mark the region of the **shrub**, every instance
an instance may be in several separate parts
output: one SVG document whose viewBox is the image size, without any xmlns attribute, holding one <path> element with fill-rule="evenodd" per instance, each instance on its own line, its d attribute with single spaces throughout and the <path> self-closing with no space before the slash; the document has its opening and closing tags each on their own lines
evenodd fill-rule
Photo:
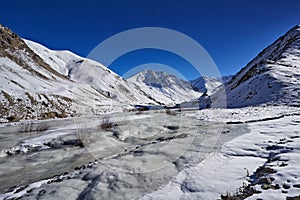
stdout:
<svg viewBox="0 0 300 200">
<path fill-rule="evenodd" d="M 84 127 L 84 128 L 77 129 L 76 134 L 77 139 L 80 141 L 80 145 L 79 146 L 83 147 L 87 144 L 91 143 L 93 140 L 91 133 L 91 132 L 88 128 Z"/>
<path fill-rule="evenodd" d="M 142 111 L 138 111 L 134 114 L 139 115 L 141 115 L 145 113 Z"/>
<path fill-rule="evenodd" d="M 233 194 L 228 193 L 228 191 L 226 195 L 221 195 L 221 199 L 224 200 L 242 200 L 247 198 L 251 196 L 256 193 L 260 193 L 260 191 L 258 191 L 252 186 L 245 183 L 243 183 L 243 186 L 242 186 L 236 190 L 237 191 Z"/>
<path fill-rule="evenodd" d="M 38 132 L 45 131 L 49 129 L 47 122 L 40 122 L 36 124 L 35 124 L 32 122 L 27 122 L 23 124 L 20 131 L 23 132 Z"/>
<path fill-rule="evenodd" d="M 36 127 L 36 131 L 45 131 L 49 129 L 49 127 L 47 123 L 48 122 L 43 122 L 39 123 Z"/>
<path fill-rule="evenodd" d="M 103 130 L 107 131 L 111 129 L 113 127 L 113 123 L 108 119 L 110 118 L 104 118 L 98 126 L 100 128 Z"/>
<path fill-rule="evenodd" d="M 176 112 L 174 111 L 169 110 L 171 109 L 167 109 L 166 112 L 167 116 L 168 115 L 176 116 Z"/>
</svg>

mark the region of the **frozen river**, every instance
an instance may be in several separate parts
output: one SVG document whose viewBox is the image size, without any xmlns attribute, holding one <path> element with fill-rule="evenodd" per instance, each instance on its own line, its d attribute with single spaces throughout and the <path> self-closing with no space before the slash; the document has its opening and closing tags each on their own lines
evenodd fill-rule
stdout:
<svg viewBox="0 0 300 200">
<path fill-rule="evenodd" d="M 86 199 L 92 198 L 99 199 L 109 198 L 114 199 L 127 199 L 138 198 L 157 189 L 167 183 L 183 169 L 193 166 L 201 162 L 208 153 L 215 151 L 225 142 L 248 132 L 247 125 L 243 124 L 230 124 L 200 120 L 193 111 L 180 112 L 176 111 L 166 112 L 162 110 L 155 111 L 124 113 L 77 118 L 50 120 L 43 122 L 32 122 L 34 125 L 26 125 L 19 123 L 9 126 L 0 127 L 0 146 L 1 150 L 0 165 L 0 193 L 8 193 L 0 197 L 6 198 L 16 193 L 16 188 L 23 187 L 21 191 L 25 191 L 29 195 L 38 196 L 38 191 L 26 190 L 27 185 L 43 180 L 48 180 L 46 195 L 47 199 L 51 197 L 55 199 L 55 195 L 47 194 L 51 191 L 67 199 L 81 198 Z M 63 182 L 63 186 L 51 183 Z M 100 127 L 107 122 L 107 127 Z M 95 190 L 96 186 L 103 189 Z"/>
</svg>

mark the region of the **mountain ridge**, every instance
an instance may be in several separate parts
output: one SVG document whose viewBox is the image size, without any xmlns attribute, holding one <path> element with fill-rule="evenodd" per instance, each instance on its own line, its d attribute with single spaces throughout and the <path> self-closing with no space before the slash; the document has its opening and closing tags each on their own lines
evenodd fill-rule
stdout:
<svg viewBox="0 0 300 200">
<path fill-rule="evenodd" d="M 225 84 L 227 107 L 241 107 L 265 104 L 278 104 L 298 106 L 300 102 L 299 100 L 300 89 L 299 91 L 300 83 L 300 27 L 298 24 L 263 50 L 243 68 L 235 75 L 232 78 L 229 82 Z M 224 100 L 224 95 L 215 94 L 210 98 L 214 98 L 216 102 Z"/>
<path fill-rule="evenodd" d="M 0 122 L 17 121 L 24 119 L 45 119 L 59 117 L 65 117 L 87 115 L 99 113 L 122 111 L 134 108 L 131 104 L 158 104 L 153 100 L 122 78 L 98 62 L 83 58 L 67 51 L 54 51 L 32 41 L 24 40 L 10 30 L 9 28 L 1 27 L 0 32 L 0 72 L 1 87 L 0 90 Z"/>
<path fill-rule="evenodd" d="M 200 97 L 202 93 L 194 90 L 190 82 L 186 81 L 175 76 L 167 73 L 163 71 L 156 71 L 148 69 L 135 74 L 126 80 L 136 85 L 147 94 L 151 96 L 166 105 L 170 106 L 184 102 L 190 100 L 196 99 Z"/>
<path fill-rule="evenodd" d="M 38 43 L 21 38 L 8 28 L 0 25 L 0 78 L 1 82 L 0 95 L 0 122 L 17 121 L 24 119 L 44 119 L 58 117 L 66 117 L 100 113 L 131 110 L 136 104 L 151 105 L 173 105 L 198 100 L 201 108 L 216 107 L 226 104 L 226 107 L 242 107 L 266 104 L 299 106 L 300 86 L 300 24 L 294 27 L 262 51 L 234 76 L 222 79 L 211 77 L 202 77 L 189 82 L 163 72 L 155 72 L 150 70 L 138 73 L 126 80 L 96 61 L 81 57 L 69 51 L 59 51 L 51 50 Z"/>
</svg>

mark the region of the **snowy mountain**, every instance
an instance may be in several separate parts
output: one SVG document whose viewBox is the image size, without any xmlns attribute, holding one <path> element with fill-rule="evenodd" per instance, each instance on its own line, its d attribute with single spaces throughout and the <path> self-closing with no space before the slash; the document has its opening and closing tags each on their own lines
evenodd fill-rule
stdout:
<svg viewBox="0 0 300 200">
<path fill-rule="evenodd" d="M 180 79 L 173 75 L 168 74 L 165 72 L 149 70 L 145 70 L 136 74 L 128 79 L 128 81 L 134 84 L 144 92 L 163 104 L 168 105 L 172 105 L 199 98 L 202 94 L 202 93 L 195 91 L 190 83 L 187 81 Z"/>
<path fill-rule="evenodd" d="M 299 165 L 300 159 L 300 138 L 299 134 L 300 120 L 299 92 L 300 64 L 300 25 L 294 28 L 267 48 L 231 79 L 227 78 L 219 79 L 204 77 L 190 83 L 163 72 L 147 71 L 140 72 L 126 81 L 99 63 L 78 56 L 68 51 L 52 51 L 34 42 L 23 40 L 8 29 L 0 26 L 0 118 L 2 122 L 36 118 L 40 119 L 101 113 L 129 109 L 136 104 L 172 104 L 185 100 L 185 104 L 204 103 L 213 107 L 227 101 L 229 107 L 249 106 L 244 108 L 183 109 L 171 111 L 126 112 L 43 121 L 31 121 L 0 124 L 0 200 L 21 199 L 27 200 L 38 199 L 139 199 L 143 200 L 172 199 L 299 199 L 300 177 Z M 193 87 L 201 91 L 205 93 L 196 92 Z M 252 106 L 258 104 L 271 104 L 260 106 Z"/>
<path fill-rule="evenodd" d="M 122 78 L 99 63 L 76 55 L 68 51 L 54 51 L 32 41 L 24 40 L 7 28 L 0 26 L 0 79 L 1 83 L 0 94 L 0 122 L 15 121 L 22 119 L 44 119 L 56 117 L 62 117 L 129 110 L 135 104 L 172 105 L 197 99 L 204 93 L 200 100 L 201 107 L 216 106 L 225 101 L 228 107 L 239 107 L 250 106 L 268 103 L 272 104 L 299 105 L 300 87 L 300 28 L 299 24 L 264 50 L 236 75 L 222 80 L 211 77 L 203 77 L 195 80 L 190 83 L 163 72 L 156 72 L 149 70 L 141 72 L 126 80 Z M 225 81 L 225 91 L 222 86 Z"/>
<path fill-rule="evenodd" d="M 300 97 L 300 24 L 289 31 L 264 50 L 255 58 L 235 75 L 229 82 L 225 84 L 226 95 L 226 99 L 228 107 L 241 107 L 265 104 L 275 104 L 299 106 L 300 100 L 299 95 Z M 217 103 L 225 99 L 224 93 L 218 92 L 210 97 Z"/>
<path fill-rule="evenodd" d="M 207 76 L 202 76 L 194 80 L 190 81 L 194 90 L 198 91 L 202 93 L 206 93 L 209 95 L 211 95 L 217 91 L 218 87 L 227 82 L 233 77 L 231 76 L 225 76 L 220 78 Z"/>
<path fill-rule="evenodd" d="M 138 90 L 132 85 L 111 71 L 101 64 L 91 60 L 80 57 L 68 51 L 53 51 L 34 42 L 22 39 L 8 28 L 0 26 L 0 79 L 1 83 L 0 94 L 0 121 L 4 122 L 11 121 L 17 121 L 21 119 L 44 119 L 56 117 L 63 117 L 77 115 L 108 112 L 129 109 L 131 104 L 156 104 L 158 103 L 148 98 L 143 92 Z"/>
</svg>

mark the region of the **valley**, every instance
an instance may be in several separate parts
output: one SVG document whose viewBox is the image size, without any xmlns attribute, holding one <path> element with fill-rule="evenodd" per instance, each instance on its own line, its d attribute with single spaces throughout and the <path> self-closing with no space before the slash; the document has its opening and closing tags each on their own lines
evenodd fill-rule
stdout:
<svg viewBox="0 0 300 200">
<path fill-rule="evenodd" d="M 0 199 L 6 200 L 19 199 L 139 199 L 147 200 L 160 199 L 299 199 L 300 189 L 299 158 L 300 96 L 300 27 L 298 24 L 260 53 L 234 76 L 214 77 L 204 76 L 194 80 L 183 80 L 165 72 L 149 70 L 142 71 L 127 79 L 123 78 L 100 63 L 77 55 L 69 51 L 52 50 L 35 42 L 21 38 L 8 28 L 0 26 L 0 177 Z"/>
</svg>

